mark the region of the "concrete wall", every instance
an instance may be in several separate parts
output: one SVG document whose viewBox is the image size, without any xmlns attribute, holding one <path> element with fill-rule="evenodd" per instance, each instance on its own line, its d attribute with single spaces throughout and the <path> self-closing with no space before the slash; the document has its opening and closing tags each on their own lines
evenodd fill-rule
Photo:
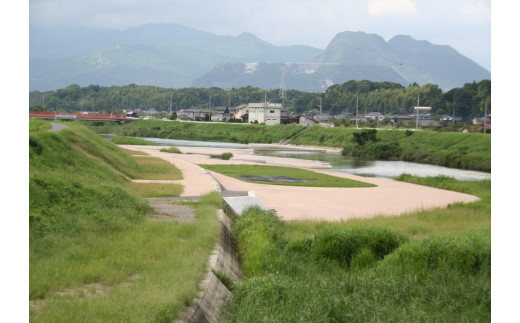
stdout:
<svg viewBox="0 0 520 323">
<path fill-rule="evenodd" d="M 208 271 L 200 285 L 199 297 L 194 300 L 194 304 L 183 314 L 178 322 L 217 322 L 222 310 L 231 298 L 231 292 L 218 277 L 218 275 L 224 275 L 231 279 L 235 284 L 242 282 L 242 273 L 238 259 L 238 253 L 232 238 L 231 229 L 231 221 L 222 210 L 218 210 L 218 215 L 221 225 L 221 236 L 210 258 Z"/>
</svg>

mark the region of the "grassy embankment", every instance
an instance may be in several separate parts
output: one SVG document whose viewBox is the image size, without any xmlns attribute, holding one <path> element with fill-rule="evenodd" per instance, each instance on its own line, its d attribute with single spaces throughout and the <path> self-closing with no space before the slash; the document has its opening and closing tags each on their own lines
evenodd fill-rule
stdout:
<svg viewBox="0 0 520 323">
<path fill-rule="evenodd" d="M 49 131 L 49 123 L 31 119 L 29 149 L 30 236 L 29 253 L 29 276 L 30 320 L 36 322 L 127 322 L 172 321 L 196 295 L 199 282 L 205 272 L 207 260 L 219 234 L 219 225 L 214 212 L 221 206 L 218 194 L 207 195 L 199 204 L 194 204 L 196 220 L 190 223 L 147 221 L 147 215 L 151 211 L 147 201 L 134 195 L 128 188 L 129 178 L 180 178 L 180 173 L 170 164 L 164 164 L 154 158 L 136 158 L 76 123 L 69 124 L 69 128 L 56 132 Z"/>
<path fill-rule="evenodd" d="M 251 143 L 276 143 L 289 139 L 292 144 L 299 145 L 311 145 L 343 148 L 352 142 L 353 133 L 361 130 L 352 128 L 325 128 L 320 126 L 282 125 L 273 126 L 220 124 L 177 122 L 166 122 L 154 120 L 140 120 L 123 125 L 89 123 L 91 129 L 99 133 L 110 133 L 127 136 L 165 138 L 191 140 Z M 378 135 L 382 144 L 398 142 L 401 150 L 397 159 L 406 161 L 432 164 L 456 168 L 476 170 L 489 172 L 491 168 L 491 135 L 476 133 L 462 133 L 423 131 L 417 131 L 410 135 L 401 130 L 379 130 Z"/>
<path fill-rule="evenodd" d="M 453 204 L 447 208 L 408 214 L 401 217 L 380 217 L 372 219 L 347 221 L 339 223 L 313 222 L 296 222 L 284 223 L 271 213 L 253 209 L 234 220 L 233 228 L 242 257 L 242 264 L 248 278 L 243 284 L 234 287 L 233 302 L 227 309 L 224 320 L 232 322 L 293 322 L 300 321 L 311 322 L 442 321 L 490 322 L 491 253 L 490 228 L 490 181 L 474 182 L 461 182 L 444 177 L 427 179 L 402 176 L 402 180 L 474 194 L 480 197 L 479 201 L 469 204 Z"/>
<path fill-rule="evenodd" d="M 296 186 L 319 187 L 374 187 L 375 185 L 339 177 L 332 176 L 303 169 L 296 168 L 272 166 L 254 165 L 199 165 L 203 168 L 223 174 L 244 181 L 253 183 L 275 185 Z M 275 177 L 287 177 L 305 180 L 308 182 L 258 181 L 249 180 L 241 177 L 249 175 Z"/>
</svg>

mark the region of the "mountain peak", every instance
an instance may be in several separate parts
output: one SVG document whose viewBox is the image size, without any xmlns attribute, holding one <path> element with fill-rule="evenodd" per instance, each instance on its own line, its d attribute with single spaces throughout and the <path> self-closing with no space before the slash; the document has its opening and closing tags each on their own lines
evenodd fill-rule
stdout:
<svg viewBox="0 0 520 323">
<path fill-rule="evenodd" d="M 237 37 L 239 39 L 254 41 L 256 41 L 260 40 L 257 36 L 251 33 L 247 32 L 242 32 L 244 33 L 240 33 Z"/>
</svg>

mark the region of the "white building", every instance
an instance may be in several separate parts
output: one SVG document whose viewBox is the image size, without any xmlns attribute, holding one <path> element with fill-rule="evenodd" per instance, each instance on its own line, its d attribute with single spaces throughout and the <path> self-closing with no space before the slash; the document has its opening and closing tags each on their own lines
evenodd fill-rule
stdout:
<svg viewBox="0 0 520 323">
<path fill-rule="evenodd" d="M 267 102 L 263 103 L 251 103 L 237 107 L 235 114 L 235 118 L 242 118 L 244 122 L 251 123 L 264 123 L 267 125 L 271 125 L 280 124 L 281 116 L 282 104 L 276 103 L 270 103 Z"/>
</svg>

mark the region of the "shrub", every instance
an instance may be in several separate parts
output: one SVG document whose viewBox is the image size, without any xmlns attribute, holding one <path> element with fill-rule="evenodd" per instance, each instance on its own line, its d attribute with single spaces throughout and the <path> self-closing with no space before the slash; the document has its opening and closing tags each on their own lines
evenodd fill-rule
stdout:
<svg viewBox="0 0 520 323">
<path fill-rule="evenodd" d="M 364 144 L 374 143 L 378 141 L 377 134 L 377 130 L 373 129 L 364 129 L 359 132 L 354 132 L 353 135 L 353 142 L 361 146 L 366 145 Z"/>
<path fill-rule="evenodd" d="M 397 141 L 389 143 L 380 143 L 380 142 L 372 144 L 370 146 L 367 157 L 375 159 L 383 160 L 398 159 L 402 153 L 402 149 Z"/>
<path fill-rule="evenodd" d="M 182 154 L 182 152 L 176 147 L 172 147 L 174 146 L 168 148 L 164 148 L 160 149 L 161 152 L 174 153 L 178 154 Z"/>
<path fill-rule="evenodd" d="M 221 159 L 224 160 L 228 160 L 232 158 L 233 156 L 233 154 L 229 152 L 224 152 L 226 153 L 222 153 L 220 156 Z"/>
</svg>

